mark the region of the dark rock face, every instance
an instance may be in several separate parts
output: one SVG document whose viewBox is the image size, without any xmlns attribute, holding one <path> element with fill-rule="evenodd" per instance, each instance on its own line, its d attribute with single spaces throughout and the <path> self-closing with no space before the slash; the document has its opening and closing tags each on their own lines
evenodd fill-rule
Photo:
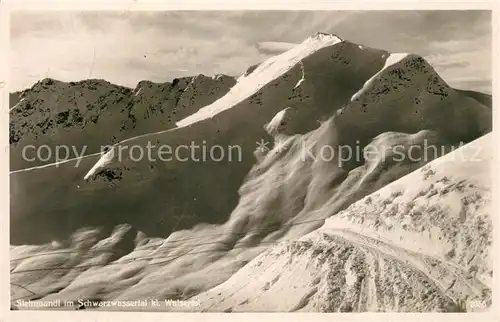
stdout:
<svg viewBox="0 0 500 322">
<path fill-rule="evenodd" d="M 45 161 L 25 161 L 22 156 L 22 148 L 28 145 L 40 146 L 47 145 L 53 148 L 57 145 L 67 145 L 79 151 L 85 146 L 85 155 L 100 152 L 102 146 L 113 144 L 128 138 L 152 132 L 162 131 L 175 127 L 175 122 L 192 113 L 201 107 L 211 103 L 227 93 L 235 83 L 234 79 L 228 76 L 221 76 L 217 80 L 199 74 L 199 76 L 179 79 L 172 83 L 154 83 L 147 81 L 141 81 L 134 90 L 96 79 L 67 83 L 51 79 L 45 79 L 34 85 L 31 89 L 11 94 L 11 108 L 18 104 L 10 113 L 9 136 L 11 147 L 11 169 L 15 170 L 55 162 L 53 157 Z"/>
</svg>

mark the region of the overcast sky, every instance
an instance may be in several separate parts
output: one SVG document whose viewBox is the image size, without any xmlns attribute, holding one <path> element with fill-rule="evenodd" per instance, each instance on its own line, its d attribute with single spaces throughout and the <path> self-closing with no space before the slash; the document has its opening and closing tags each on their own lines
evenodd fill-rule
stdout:
<svg viewBox="0 0 500 322">
<path fill-rule="evenodd" d="M 250 66 L 287 49 L 294 43 L 299 43 L 318 31 L 334 33 L 346 40 L 395 52 L 412 52 L 424 56 L 450 85 L 464 89 L 476 90 L 491 93 L 491 13 L 482 11 L 339 11 L 297 11 L 279 12 L 275 11 L 163 12 L 84 12 L 68 11 L 64 12 L 16 12 L 11 16 L 12 76 L 12 90 L 18 90 L 30 87 L 39 79 L 50 77 L 65 81 L 76 81 L 88 78 L 102 78 L 117 84 L 134 87 L 138 81 L 146 79 L 157 82 L 170 81 L 174 78 L 199 74 L 212 75 L 219 73 L 239 75 Z"/>
</svg>

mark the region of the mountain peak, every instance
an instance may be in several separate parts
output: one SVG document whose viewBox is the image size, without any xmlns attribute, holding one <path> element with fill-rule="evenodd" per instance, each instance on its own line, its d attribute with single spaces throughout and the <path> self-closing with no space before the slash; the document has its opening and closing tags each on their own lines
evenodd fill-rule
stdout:
<svg viewBox="0 0 500 322">
<path fill-rule="evenodd" d="M 47 86 L 58 85 L 63 84 L 63 82 L 53 78 L 47 77 L 43 79 L 42 79 L 35 83 L 32 87 L 32 89 L 35 88 L 42 86 Z"/>
<path fill-rule="evenodd" d="M 317 32 L 312 36 L 310 37 L 305 40 L 306 42 L 312 40 L 321 40 L 328 41 L 334 39 L 335 39 L 341 42 L 342 41 L 344 41 L 345 40 L 335 34 L 323 32 Z"/>
<path fill-rule="evenodd" d="M 243 76 L 239 77 L 235 86 L 231 88 L 229 93 L 213 103 L 202 108 L 197 112 L 183 119 L 175 124 L 179 127 L 184 127 L 191 124 L 211 117 L 238 104 L 244 100 L 257 92 L 263 87 L 289 71 L 305 58 L 324 48 L 333 46 L 344 41 L 335 35 L 322 33 L 308 38 L 301 44 L 276 56 L 271 57 L 259 64 L 254 68 L 250 68 Z"/>
</svg>

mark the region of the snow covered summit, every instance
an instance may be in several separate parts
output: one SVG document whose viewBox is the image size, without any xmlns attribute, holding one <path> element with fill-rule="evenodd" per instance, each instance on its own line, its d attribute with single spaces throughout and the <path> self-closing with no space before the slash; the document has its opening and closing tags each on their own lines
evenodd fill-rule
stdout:
<svg viewBox="0 0 500 322">
<path fill-rule="evenodd" d="M 320 34 L 305 39 L 301 44 L 279 55 L 270 58 L 262 63 L 252 72 L 239 78 L 237 84 L 223 97 L 211 104 L 201 109 L 196 113 L 185 118 L 175 124 L 179 127 L 183 127 L 213 116 L 234 106 L 258 91 L 265 85 L 274 80 L 288 71 L 301 61 L 301 60 L 323 48 L 335 45 L 344 41 L 336 35 Z"/>
</svg>

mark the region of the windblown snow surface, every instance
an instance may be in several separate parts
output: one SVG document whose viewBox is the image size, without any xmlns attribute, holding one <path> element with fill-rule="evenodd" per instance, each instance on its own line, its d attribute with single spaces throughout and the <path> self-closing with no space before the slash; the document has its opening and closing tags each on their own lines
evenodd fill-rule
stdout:
<svg viewBox="0 0 500 322">
<path fill-rule="evenodd" d="M 488 176 L 491 157 L 491 107 L 449 87 L 420 56 L 409 54 L 388 65 L 389 53 L 339 40 L 336 36 L 318 34 L 286 53 L 256 66 L 242 76 L 226 95 L 177 123 L 177 128 L 131 139 L 132 143 L 143 144 L 148 140 L 181 144 L 198 137 L 218 136 L 231 143 L 250 144 L 253 159 L 246 158 L 242 164 L 202 164 L 117 161 L 112 150 L 101 158 L 86 158 L 78 169 L 70 161 L 60 166 L 11 173 L 12 216 L 11 230 L 19 232 L 11 249 L 11 300 L 32 299 L 99 302 L 109 300 L 177 299 L 199 301 L 197 307 L 105 307 L 97 309 L 228 311 L 471 311 L 471 302 L 491 304 L 491 183 Z M 224 193 L 237 184 L 237 202 L 222 221 L 199 220 L 182 229 L 168 220 L 186 215 L 181 202 L 185 198 L 195 209 L 226 209 Z M 124 220 L 109 231 L 90 225 L 72 232 L 71 237 L 47 242 L 47 237 L 79 224 L 81 219 L 104 224 Z M 361 149 L 360 158 L 345 158 L 344 152 L 329 154 L 329 148 Z M 124 169 L 113 184 L 98 178 L 100 172 Z M 269 150 L 255 150 L 255 142 L 264 134 L 272 141 Z M 145 234 L 135 224 L 157 232 L 169 228 L 166 238 Z M 32 209 L 20 202 L 25 194 L 30 194 L 31 205 L 46 204 L 47 209 Z M 45 219 L 58 220 L 55 228 L 35 218 L 45 210 Z M 142 212 L 124 218 L 132 207 Z M 367 157 L 374 148 L 379 157 Z M 31 227 L 31 221 L 39 222 L 42 227 Z M 54 181 L 60 172 L 68 176 Z M 25 240 L 45 241 L 21 244 Z M 117 216 L 107 209 L 119 210 Z"/>
<path fill-rule="evenodd" d="M 316 211 L 328 218 L 323 226 L 301 238 L 283 242 L 258 256 L 224 283 L 195 297 L 205 310 L 230 311 L 320 311 L 324 312 L 379 311 L 440 311 L 481 310 L 491 305 L 493 268 L 492 239 L 492 225 L 491 164 L 492 160 L 491 135 L 487 135 L 447 155 L 436 160 L 364 198 L 339 213 L 328 203 Z M 471 303 L 484 303 L 484 307 L 471 307 Z"/>
</svg>

